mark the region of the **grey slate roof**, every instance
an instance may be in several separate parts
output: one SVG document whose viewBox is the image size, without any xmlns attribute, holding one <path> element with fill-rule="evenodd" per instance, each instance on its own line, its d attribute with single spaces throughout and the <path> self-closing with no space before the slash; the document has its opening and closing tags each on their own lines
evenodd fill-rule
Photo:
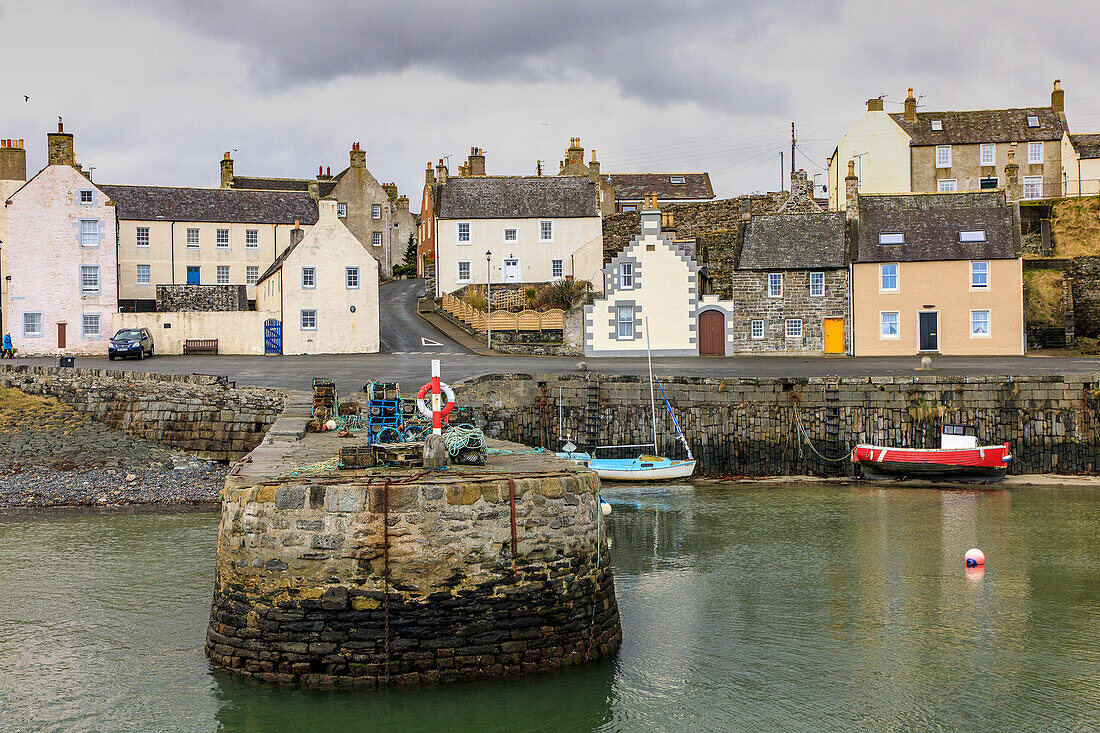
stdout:
<svg viewBox="0 0 1100 733">
<path fill-rule="evenodd" d="M 714 194 L 708 172 L 700 173 L 651 173 L 629 174 L 607 174 L 606 179 L 613 187 L 616 200 L 642 200 L 645 194 L 657 194 L 659 199 L 714 199 Z M 683 176 L 685 183 L 676 185 L 670 181 L 673 176 Z"/>
<path fill-rule="evenodd" d="M 1094 133 L 1090 134 L 1070 134 L 1069 136 L 1075 150 L 1082 159 L 1095 159 L 1100 158 L 1100 133 Z"/>
<path fill-rule="evenodd" d="M 890 117 L 910 136 L 912 146 L 927 146 L 941 144 L 976 144 L 980 143 L 1061 140 L 1064 130 L 1061 120 L 1051 107 L 1034 107 L 993 110 L 918 112 L 915 121 L 906 121 L 903 113 L 891 113 Z M 1027 126 L 1028 115 L 1038 116 L 1039 126 L 1034 128 Z M 941 120 L 942 130 L 938 131 L 932 130 L 931 120 Z"/>
<path fill-rule="evenodd" d="M 151 220 L 271 224 L 291 224 L 297 219 L 303 224 L 314 224 L 317 219 L 317 206 L 308 193 L 293 191 L 261 191 L 233 189 L 116 185 L 99 185 L 101 189 L 116 203 L 118 220 Z"/>
<path fill-rule="evenodd" d="M 859 215 L 857 240 L 854 261 L 859 262 L 1014 259 L 1019 248 L 1016 239 L 1017 227 L 1013 219 L 1013 210 L 1006 203 L 1003 191 L 975 192 L 877 195 L 859 195 L 858 202 Z M 904 234 L 904 245 L 882 245 L 878 244 L 880 232 L 900 232 Z M 986 242 L 959 242 L 959 231 L 985 229 Z"/>
<path fill-rule="evenodd" d="M 440 187 L 437 216 L 443 219 L 574 218 L 601 216 L 598 187 L 583 176 L 538 176 L 532 177 L 495 177 L 449 178 Z"/>
<path fill-rule="evenodd" d="M 816 213 L 774 214 L 753 216 L 746 227 L 737 269 L 759 270 L 844 268 L 847 264 L 847 245 L 844 212 L 820 212 Z"/>
<path fill-rule="evenodd" d="M 318 183 L 319 197 L 323 198 L 329 195 L 343 176 L 347 169 L 330 179 L 297 179 L 241 176 L 233 176 L 233 188 L 238 189 L 277 191 L 295 191 L 308 192 L 311 183 Z"/>
</svg>

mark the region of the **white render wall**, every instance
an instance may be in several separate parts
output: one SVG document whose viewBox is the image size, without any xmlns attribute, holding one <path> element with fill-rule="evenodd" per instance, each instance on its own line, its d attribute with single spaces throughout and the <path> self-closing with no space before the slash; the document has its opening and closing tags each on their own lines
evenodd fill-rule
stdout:
<svg viewBox="0 0 1100 733">
<path fill-rule="evenodd" d="M 486 251 L 491 251 L 492 283 L 503 282 L 503 264 L 505 259 L 519 259 L 519 282 L 546 282 L 552 280 L 552 261 L 559 258 L 563 263 L 563 279 L 572 275 L 574 279 L 591 282 L 594 292 L 602 292 L 602 220 L 598 217 L 569 218 L 437 220 L 436 247 L 436 293 L 437 297 L 471 283 L 485 284 L 487 274 Z M 541 221 L 553 221 L 553 241 L 547 242 L 539 240 Z M 459 261 L 470 261 L 471 279 L 466 281 L 457 280 Z M 458 223 L 470 223 L 470 242 L 459 244 L 458 239 Z M 517 241 L 504 241 L 504 229 L 517 229 Z"/>
<path fill-rule="evenodd" d="M 866 111 L 864 117 L 842 138 L 829 162 L 829 210 L 842 210 L 846 208 L 845 191 L 845 180 L 849 160 L 855 160 L 860 193 L 903 193 L 911 191 L 911 167 L 910 138 L 886 111 Z"/>
<path fill-rule="evenodd" d="M 22 355 L 48 354 L 105 355 L 108 342 L 113 332 L 113 316 L 117 310 L 116 239 L 115 207 L 108 204 L 108 198 L 72 166 L 54 165 L 46 168 L 12 196 L 7 210 L 6 271 L 13 278 L 8 283 L 8 300 L 4 314 L 4 326 Z M 80 280 L 81 265 L 99 266 L 99 291 L 95 294 L 83 295 Z M 98 247 L 83 247 L 80 243 L 80 222 L 83 218 L 96 220 L 99 225 Z M 23 330 L 25 312 L 42 312 L 42 336 L 25 336 Z M 84 338 L 82 331 L 83 314 L 100 314 L 100 337 Z M 79 205 L 79 190 L 93 190 L 92 205 Z M 66 325 L 66 347 L 58 348 L 58 323 Z"/>
<path fill-rule="evenodd" d="M 278 318 L 278 313 L 255 311 L 214 311 L 210 312 L 172 312 L 120 313 L 115 315 L 115 329 L 148 327 L 152 335 L 155 353 L 163 355 L 182 354 L 184 341 L 190 339 L 218 339 L 218 354 L 264 355 L 264 321 L 269 318 Z"/>
<path fill-rule="evenodd" d="M 6 264 L 7 238 L 6 222 L 7 218 L 7 208 L 4 204 L 13 193 L 25 184 L 23 180 L 0 180 L 0 318 L 8 312 L 8 282 L 2 276 L 10 272 Z M 3 332 L 11 332 L 12 326 L 5 321 L 3 325 Z"/>
</svg>

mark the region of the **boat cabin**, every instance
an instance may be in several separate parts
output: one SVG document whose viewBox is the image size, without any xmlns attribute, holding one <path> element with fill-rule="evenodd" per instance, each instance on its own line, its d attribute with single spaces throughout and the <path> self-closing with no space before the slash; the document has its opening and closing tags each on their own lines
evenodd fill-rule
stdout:
<svg viewBox="0 0 1100 733">
<path fill-rule="evenodd" d="M 972 426 L 956 424 L 943 424 L 941 432 L 941 449 L 968 449 L 978 447 L 978 441 L 976 429 Z"/>
</svg>

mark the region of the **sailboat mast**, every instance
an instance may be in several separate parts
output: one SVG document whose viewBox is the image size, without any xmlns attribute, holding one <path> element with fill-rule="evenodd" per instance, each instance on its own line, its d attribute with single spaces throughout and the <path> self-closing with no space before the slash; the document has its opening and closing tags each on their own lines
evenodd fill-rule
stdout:
<svg viewBox="0 0 1100 733">
<path fill-rule="evenodd" d="M 658 456 L 659 452 L 657 438 L 656 413 L 655 406 L 654 381 L 653 376 L 649 329 L 648 326 L 648 316 L 645 316 L 644 323 L 646 334 L 647 355 L 648 369 L 649 367 L 651 407 L 654 454 Z"/>
</svg>

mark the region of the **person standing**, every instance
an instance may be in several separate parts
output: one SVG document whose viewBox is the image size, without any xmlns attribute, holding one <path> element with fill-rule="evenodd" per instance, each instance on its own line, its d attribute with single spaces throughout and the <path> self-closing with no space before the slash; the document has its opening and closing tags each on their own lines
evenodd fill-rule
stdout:
<svg viewBox="0 0 1100 733">
<path fill-rule="evenodd" d="M 10 334 L 6 333 L 3 337 L 2 346 L 0 349 L 0 358 L 9 358 L 14 359 L 14 348 Z"/>
</svg>

